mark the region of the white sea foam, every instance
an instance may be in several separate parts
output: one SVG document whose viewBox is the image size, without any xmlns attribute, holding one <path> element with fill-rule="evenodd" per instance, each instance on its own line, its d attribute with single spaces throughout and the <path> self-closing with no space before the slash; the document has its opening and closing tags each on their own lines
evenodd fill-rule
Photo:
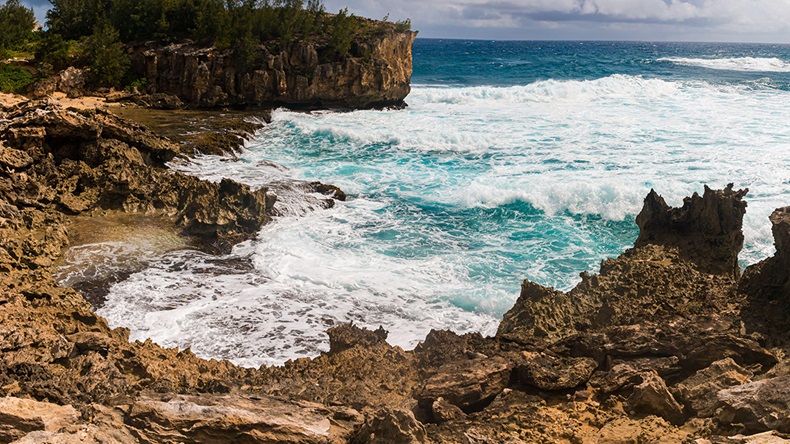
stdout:
<svg viewBox="0 0 790 444">
<path fill-rule="evenodd" d="M 680 65 L 701 67 L 710 69 L 751 72 L 790 72 L 790 62 L 777 58 L 762 58 L 748 57 L 726 58 L 696 58 L 669 57 L 656 59 L 659 61 L 668 61 Z"/>
<path fill-rule="evenodd" d="M 232 271 L 197 253 L 172 253 L 114 288 L 101 312 L 115 325 L 130 326 L 134 338 L 151 337 L 164 345 L 189 346 L 201 356 L 229 358 L 240 364 L 278 363 L 290 358 L 314 355 L 327 347 L 324 329 L 344 320 L 389 330 L 391 343 L 411 348 L 431 327 L 492 333 L 501 314 L 513 304 L 523 277 L 565 289 L 577 283 L 579 270 L 595 271 L 601 260 L 631 245 L 637 233 L 632 221 L 650 187 L 656 189 L 674 206 L 706 184 L 721 188 L 729 182 L 752 189 L 744 225 L 746 245 L 741 259 L 750 264 L 773 253 L 768 216 L 775 207 L 790 204 L 790 140 L 786 126 L 786 106 L 790 93 L 775 90 L 712 85 L 704 82 L 673 82 L 618 75 L 591 81 L 550 81 L 506 88 L 457 88 L 414 86 L 407 111 L 378 111 L 297 113 L 280 110 L 234 163 L 210 155 L 177 167 L 215 181 L 227 176 L 256 186 L 272 185 L 284 213 L 301 216 L 282 218 L 262 229 L 259 239 L 237 246 L 233 257 L 248 260 L 253 266 Z M 351 197 L 328 211 L 314 211 L 289 191 L 293 180 L 319 180 L 341 186 Z"/>
</svg>

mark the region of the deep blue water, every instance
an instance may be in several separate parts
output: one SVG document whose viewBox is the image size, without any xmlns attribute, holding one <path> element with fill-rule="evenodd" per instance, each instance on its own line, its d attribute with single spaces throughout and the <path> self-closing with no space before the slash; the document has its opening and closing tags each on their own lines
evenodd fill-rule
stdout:
<svg viewBox="0 0 790 444">
<path fill-rule="evenodd" d="M 206 279 L 214 263 L 192 252 L 178 252 L 152 262 L 151 268 L 114 287 L 102 312 L 113 324 L 131 327 L 133 338 L 151 337 L 166 346 L 190 347 L 201 356 L 227 358 L 249 366 L 315 354 L 327 347 L 325 328 L 346 321 L 389 330 L 392 343 L 412 347 L 432 328 L 493 333 L 502 314 L 513 305 L 523 278 L 565 290 L 576 284 L 582 271 L 596 272 L 601 261 L 630 247 L 639 232 L 633 221 L 651 187 L 674 205 L 706 184 L 720 188 L 731 182 L 751 189 L 744 225 L 746 244 L 740 259 L 745 266 L 773 252 L 768 216 L 775 207 L 790 205 L 790 140 L 788 104 L 790 99 L 790 46 L 763 45 L 595 42 L 504 42 L 419 39 L 415 42 L 413 88 L 406 110 L 303 113 L 277 110 L 271 122 L 235 161 L 208 156 L 177 167 L 215 181 L 227 176 L 254 186 L 274 185 L 284 216 L 264 228 L 258 240 L 239 246 L 233 254 L 252 259 L 256 268 Z M 296 178 L 336 184 L 347 192 L 350 199 L 329 210 L 313 210 L 283 186 Z"/>
<path fill-rule="evenodd" d="M 763 83 L 767 79 L 771 87 L 786 90 L 790 89 L 790 45 L 711 43 L 618 42 L 504 41 L 417 39 L 414 45 L 414 83 L 459 86 L 505 86 L 522 85 L 544 80 L 591 80 L 618 74 L 670 80 L 685 80 L 694 79 L 733 84 Z M 664 59 L 669 58 L 720 60 L 724 59 L 777 59 L 784 63 L 784 72 L 766 71 L 755 69 L 743 70 L 745 65 L 738 66 L 738 60 L 729 65 L 740 70 L 722 69 L 713 72 L 708 68 L 691 64 L 685 65 Z"/>
</svg>

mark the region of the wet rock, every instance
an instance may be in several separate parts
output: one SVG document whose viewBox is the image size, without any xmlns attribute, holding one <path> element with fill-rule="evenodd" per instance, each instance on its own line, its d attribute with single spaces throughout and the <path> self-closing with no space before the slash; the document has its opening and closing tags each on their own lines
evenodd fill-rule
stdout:
<svg viewBox="0 0 790 444">
<path fill-rule="evenodd" d="M 790 433 L 790 376 L 774 378 L 761 380 L 719 391 L 717 395 L 720 407 L 716 415 L 717 419 L 724 424 L 741 424 L 749 430 L 755 431 L 776 430 L 785 433 Z"/>
<path fill-rule="evenodd" d="M 690 197 L 685 198 L 683 206 L 679 208 L 670 208 L 661 196 L 652 190 L 645 200 L 643 208 L 635 220 L 640 228 L 640 234 L 635 244 L 636 248 L 649 244 L 677 247 L 681 251 L 681 255 L 695 263 L 704 271 L 715 274 L 728 274 L 737 278 L 741 273 L 736 258 L 743 245 L 742 220 L 746 210 L 746 203 L 742 198 L 748 193 L 748 189 L 735 191 L 731 183 L 723 190 L 714 191 L 706 186 L 702 197 L 696 193 Z"/>
<path fill-rule="evenodd" d="M 731 358 L 714 362 L 714 363 L 678 384 L 674 389 L 677 399 L 693 410 L 700 417 L 709 417 L 713 416 L 718 405 L 717 393 L 722 389 L 745 384 L 751 382 L 750 378 L 754 376 L 752 372 L 736 364 Z"/>
<path fill-rule="evenodd" d="M 516 367 L 519 383 L 543 390 L 569 390 L 586 383 L 598 366 L 597 362 L 590 358 L 566 358 L 553 356 L 543 353 L 524 352 L 522 356 L 523 360 Z"/>
<path fill-rule="evenodd" d="M 646 372 L 640 374 L 642 382 L 634 387 L 633 392 L 626 401 L 627 408 L 636 412 L 652 414 L 659 416 L 674 424 L 682 424 L 684 417 L 683 408 L 675 399 L 669 391 L 664 380 L 658 376 L 655 372 Z"/>
<path fill-rule="evenodd" d="M 326 195 L 340 201 L 346 201 L 346 194 L 339 188 L 333 185 L 329 185 L 318 182 L 313 182 L 309 185 L 315 192 L 321 194 Z"/>
<path fill-rule="evenodd" d="M 422 444 L 428 442 L 424 426 L 416 420 L 411 412 L 402 410 L 392 409 L 382 409 L 378 411 L 367 420 L 358 434 L 351 442 L 354 444 Z"/>
<path fill-rule="evenodd" d="M 437 399 L 441 398 L 467 412 L 483 408 L 501 392 L 505 389 L 510 381 L 513 365 L 510 361 L 500 357 L 487 359 L 461 360 L 449 363 L 439 368 L 438 372 L 428 380 L 419 396 L 419 404 L 425 408 L 429 408 Z"/>
<path fill-rule="evenodd" d="M 127 418 L 127 423 L 132 427 L 143 442 L 167 442 L 200 443 L 210 439 L 214 442 L 243 442 L 258 443 L 281 442 L 304 443 L 335 442 L 349 437 L 353 424 L 335 421 L 331 410 L 316 404 L 287 402 L 268 397 L 260 397 L 220 395 L 201 395 L 197 396 L 177 396 L 164 400 L 156 398 L 140 398 L 133 404 Z"/>
<path fill-rule="evenodd" d="M 20 438 L 31 432 L 36 431 L 56 432 L 62 428 L 72 424 L 78 420 L 80 415 L 72 406 L 62 406 L 49 403 L 11 397 L 0 398 L 0 442 L 10 442 Z"/>
</svg>

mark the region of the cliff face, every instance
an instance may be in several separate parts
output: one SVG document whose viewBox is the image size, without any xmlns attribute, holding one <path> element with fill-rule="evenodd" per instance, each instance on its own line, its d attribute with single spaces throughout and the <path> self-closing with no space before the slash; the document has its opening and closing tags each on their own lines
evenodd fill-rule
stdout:
<svg viewBox="0 0 790 444">
<path fill-rule="evenodd" d="M 152 92 L 176 95 L 184 102 L 200 107 L 241 106 L 261 107 L 284 106 L 303 108 L 368 108 L 382 106 L 400 106 L 410 91 L 410 80 L 412 72 L 412 45 L 417 32 L 389 33 L 373 41 L 356 44 L 352 53 L 366 56 L 333 60 L 327 55 L 328 49 L 312 43 L 294 43 L 277 55 L 262 45 L 255 56 L 259 62 L 247 72 L 238 71 L 233 51 L 198 47 L 191 44 L 176 44 L 165 47 L 146 47 L 135 49 L 132 56 L 133 68 L 138 74 L 148 79 Z"/>
</svg>

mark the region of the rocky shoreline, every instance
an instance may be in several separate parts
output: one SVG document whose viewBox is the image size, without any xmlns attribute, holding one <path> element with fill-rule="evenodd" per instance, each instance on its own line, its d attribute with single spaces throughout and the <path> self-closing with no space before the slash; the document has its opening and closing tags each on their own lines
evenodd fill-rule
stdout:
<svg viewBox="0 0 790 444">
<path fill-rule="evenodd" d="M 687 198 L 681 208 L 670 208 L 658 194 L 651 191 L 637 220 L 641 233 L 634 247 L 617 258 L 603 260 L 599 275 L 582 274 L 582 282 L 566 294 L 525 280 L 517 304 L 506 314 L 495 337 L 433 330 L 413 352 L 386 344 L 387 333 L 345 325 L 329 329 L 330 351 L 316 358 L 291 361 L 281 367 L 241 368 L 224 361 L 198 359 L 190 350 L 164 349 L 150 341 L 130 343 L 128 329 L 111 329 L 80 292 L 56 284 L 53 267 L 71 241 L 75 217 L 107 218 L 109 214 L 145 215 L 195 238 L 207 249 L 220 251 L 257 233 L 272 215 L 274 199 L 267 189 L 254 190 L 228 179 L 214 184 L 170 170 L 166 162 L 194 151 L 107 111 L 67 109 L 54 102 L 38 101 L 4 107 L 0 119 L 0 442 L 169 443 L 184 442 L 449 443 L 550 442 L 569 443 L 781 443 L 790 431 L 790 316 L 790 209 L 778 209 L 771 217 L 777 254 L 740 272 L 736 258 L 744 242 L 741 227 L 747 190 L 712 190 Z M 313 183 L 312 190 L 341 198 L 337 188 Z"/>
</svg>

